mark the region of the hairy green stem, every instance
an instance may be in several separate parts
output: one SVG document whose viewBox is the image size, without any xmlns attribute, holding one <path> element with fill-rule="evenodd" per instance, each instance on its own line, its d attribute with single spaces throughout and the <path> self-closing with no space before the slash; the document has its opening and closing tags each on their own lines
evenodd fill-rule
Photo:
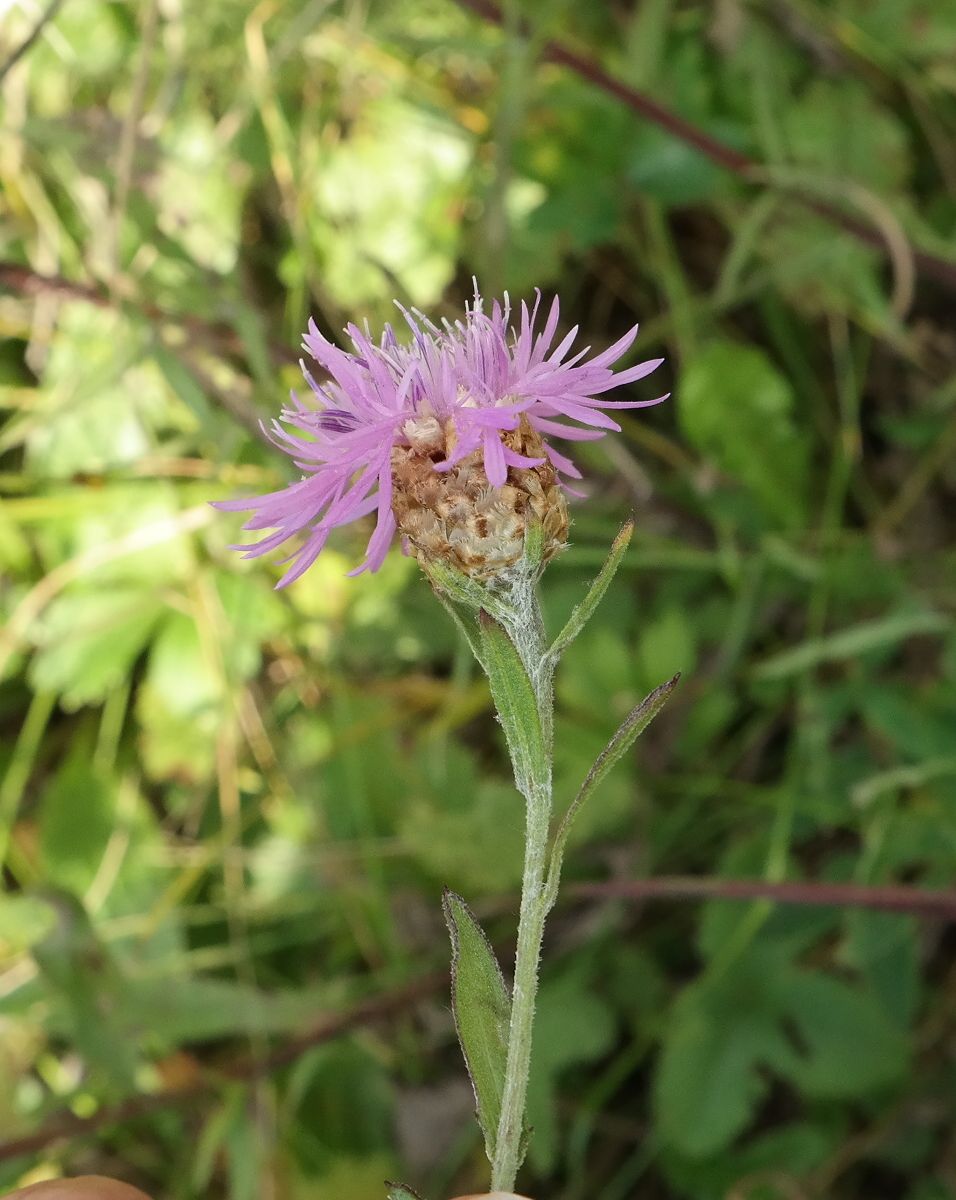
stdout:
<svg viewBox="0 0 956 1200">
<path fill-rule="evenodd" d="M 515 587 L 513 611 L 515 620 L 504 620 L 534 687 L 546 749 L 546 765 L 539 778 L 531 778 L 525 791 L 527 805 L 526 842 L 506 1070 L 495 1156 L 492 1165 L 492 1191 L 512 1192 L 524 1152 L 524 1116 L 530 1067 L 539 964 L 545 921 L 548 910 L 545 883 L 552 799 L 553 713 L 552 666 L 549 659 L 534 577 L 526 576 Z"/>
</svg>

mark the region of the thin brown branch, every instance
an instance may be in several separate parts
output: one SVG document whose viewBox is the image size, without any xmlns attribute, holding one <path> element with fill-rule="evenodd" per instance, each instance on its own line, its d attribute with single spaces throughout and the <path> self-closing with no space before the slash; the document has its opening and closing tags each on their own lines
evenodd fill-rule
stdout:
<svg viewBox="0 0 956 1200">
<path fill-rule="evenodd" d="M 60 276 L 44 275 L 20 264 L 0 260 L 0 286 L 23 296 L 55 295 L 70 300 L 78 300 L 103 309 L 120 310 L 128 304 L 141 317 L 155 324 L 169 351 L 178 358 L 182 367 L 192 375 L 200 389 L 251 435 L 273 449 L 272 443 L 261 428 L 259 414 L 248 399 L 218 386 L 203 368 L 192 350 L 199 345 L 217 355 L 243 357 L 245 348 L 235 331 L 223 323 L 206 321 L 193 315 L 171 313 L 150 302 L 125 302 L 97 286 L 68 280 Z M 275 363 L 298 362 L 298 356 L 288 347 L 274 343 L 269 348 Z M 164 337 L 165 330 L 176 331 L 172 337 Z M 181 345 L 183 332 L 188 336 Z"/>
<path fill-rule="evenodd" d="M 544 44 L 543 56 L 547 60 L 567 67 L 597 87 L 618 99 L 633 111 L 695 149 L 719 166 L 751 184 L 760 182 L 755 176 L 763 171 L 763 164 L 715 138 L 699 127 L 662 105 L 645 93 L 612 76 L 596 59 L 576 51 L 552 38 Z M 824 200 L 793 192 L 793 197 L 813 212 L 841 228 L 862 242 L 887 254 L 887 247 L 881 232 L 864 221 Z M 913 261 L 921 274 L 956 290 L 956 264 L 924 251 L 914 250 Z M 491 23 L 502 25 L 504 20 L 501 10 L 490 0 L 457 0 L 460 5 Z"/>
<path fill-rule="evenodd" d="M 118 309 L 128 307 L 147 320 L 180 328 L 193 338 L 219 353 L 244 356 L 244 347 L 241 339 L 234 330 L 224 323 L 207 321 L 193 315 L 170 312 L 154 304 L 144 301 L 121 301 L 98 286 L 68 280 L 61 276 L 42 274 L 20 264 L 0 259 L 0 286 L 21 295 L 32 296 L 53 294 L 68 299 L 80 300 L 105 309 Z M 292 348 L 273 341 L 268 348 L 276 363 L 297 363 L 300 357 Z"/>
<path fill-rule="evenodd" d="M 122 1124 L 167 1108 L 186 1107 L 219 1089 L 224 1082 L 248 1082 L 293 1063 L 308 1050 L 363 1027 L 396 1016 L 447 986 L 448 973 L 437 970 L 325 1020 L 312 1030 L 281 1045 L 265 1056 L 245 1057 L 206 1070 L 189 1084 L 146 1096 L 133 1097 L 84 1119 L 66 1113 L 54 1118 L 32 1133 L 0 1142 L 0 1162 L 39 1151 L 62 1139 L 90 1136 L 105 1128 Z M 812 882 L 769 883 L 758 880 L 723 879 L 708 877 L 663 877 L 651 879 L 571 884 L 565 888 L 564 899 L 578 902 L 620 899 L 633 902 L 722 900 L 735 901 L 763 899 L 786 904 L 856 908 L 907 914 L 924 919 L 956 920 L 956 890 L 930 890 L 902 885 L 875 886 Z"/>
<path fill-rule="evenodd" d="M 65 0 L 51 0 L 47 7 L 37 20 L 33 28 L 27 36 L 8 56 L 0 66 L 0 84 L 12 68 L 19 60 L 25 56 L 39 38 L 46 27 L 56 16 L 64 1 Z"/>
<path fill-rule="evenodd" d="M 330 1017 L 306 1034 L 290 1039 L 265 1056 L 250 1056 L 224 1063 L 216 1070 L 208 1069 L 186 1085 L 148 1095 L 134 1097 L 84 1118 L 65 1113 L 53 1119 L 30 1134 L 0 1142 L 0 1162 L 36 1152 L 61 1139 L 89 1136 L 107 1127 L 125 1123 L 170 1107 L 186 1107 L 221 1087 L 224 1082 L 245 1082 L 273 1072 L 295 1061 L 307 1051 L 362 1027 L 379 1022 L 404 1011 L 448 984 L 448 972 L 440 971 L 423 976 L 382 995 L 360 1003 L 344 1013 Z"/>
<path fill-rule="evenodd" d="M 637 901 L 672 900 L 742 900 L 765 899 L 781 904 L 858 908 L 909 914 L 920 917 L 956 920 L 956 890 L 931 890 L 902 885 L 876 886 L 808 881 L 773 883 L 760 880 L 725 879 L 709 877 L 660 877 L 641 880 L 622 880 L 568 885 L 566 892 L 572 898 L 606 900 L 616 898 Z"/>
</svg>

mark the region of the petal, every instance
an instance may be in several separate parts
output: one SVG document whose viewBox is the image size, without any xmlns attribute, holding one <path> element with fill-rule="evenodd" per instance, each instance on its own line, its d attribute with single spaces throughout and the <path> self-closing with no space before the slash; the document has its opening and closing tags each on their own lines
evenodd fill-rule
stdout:
<svg viewBox="0 0 956 1200">
<path fill-rule="evenodd" d="M 503 450 L 505 462 L 510 466 L 520 468 L 532 468 L 543 464 L 547 460 L 543 457 L 535 457 L 533 458 L 522 455 L 504 445 Z"/>
<path fill-rule="evenodd" d="M 582 475 L 571 459 L 565 456 L 550 446 L 546 445 L 546 452 L 549 459 L 558 470 L 572 478 L 577 479 L 581 479 Z"/>
<path fill-rule="evenodd" d="M 487 430 L 484 436 L 483 443 L 483 457 L 485 473 L 490 484 L 495 487 L 500 487 L 504 485 L 507 479 L 507 467 L 504 454 L 504 448 L 500 438 L 494 430 Z"/>
</svg>

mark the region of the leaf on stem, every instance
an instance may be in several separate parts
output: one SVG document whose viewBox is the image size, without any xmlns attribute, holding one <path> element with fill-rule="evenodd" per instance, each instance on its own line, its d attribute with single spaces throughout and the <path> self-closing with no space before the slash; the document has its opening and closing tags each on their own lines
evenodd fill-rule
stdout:
<svg viewBox="0 0 956 1200">
<path fill-rule="evenodd" d="M 422 563 L 422 567 L 434 589 L 440 594 L 454 602 L 476 611 L 484 609 L 498 618 L 503 611 L 495 596 L 475 580 L 445 563 L 432 560 Z"/>
<path fill-rule="evenodd" d="M 585 597 L 573 610 L 567 622 L 548 651 L 549 658 L 555 661 L 580 633 L 596 609 L 617 571 L 631 540 L 634 529 L 634 521 L 628 521 L 616 536 L 607 559 L 592 583 Z"/>
<path fill-rule="evenodd" d="M 484 1135 L 487 1154 L 490 1161 L 494 1160 L 505 1079 L 511 1014 L 511 1001 L 505 981 L 489 941 L 465 901 L 455 893 L 445 888 L 443 895 L 443 909 L 452 944 L 452 1003 L 457 1032 L 475 1095 L 478 1120 Z"/>
<path fill-rule="evenodd" d="M 506 630 L 483 608 L 479 614 L 481 661 L 488 676 L 493 700 L 506 737 L 518 787 L 527 798 L 533 782 L 547 777 L 548 767 L 537 702 L 532 685 L 518 652 Z"/>
<path fill-rule="evenodd" d="M 386 1180 L 386 1185 L 389 1189 L 385 1200 L 423 1200 L 420 1195 L 406 1185 Z"/>
<path fill-rule="evenodd" d="M 556 896 L 564 850 L 572 823 L 582 805 L 611 769 L 627 751 L 663 708 L 680 679 L 679 673 L 655 689 L 631 711 L 591 767 L 574 800 L 563 817 L 555 838 L 546 888 L 546 899 L 549 909 L 553 904 Z"/>
</svg>

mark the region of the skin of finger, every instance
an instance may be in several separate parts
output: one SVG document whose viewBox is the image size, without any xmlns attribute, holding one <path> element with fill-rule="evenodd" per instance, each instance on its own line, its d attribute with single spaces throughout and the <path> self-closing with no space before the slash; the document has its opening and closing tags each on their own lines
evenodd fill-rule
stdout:
<svg viewBox="0 0 956 1200">
<path fill-rule="evenodd" d="M 7 1195 L 6 1200 L 150 1200 L 145 1194 L 132 1186 L 100 1176 L 84 1176 L 76 1178 L 41 1182 L 16 1191 Z"/>
</svg>

